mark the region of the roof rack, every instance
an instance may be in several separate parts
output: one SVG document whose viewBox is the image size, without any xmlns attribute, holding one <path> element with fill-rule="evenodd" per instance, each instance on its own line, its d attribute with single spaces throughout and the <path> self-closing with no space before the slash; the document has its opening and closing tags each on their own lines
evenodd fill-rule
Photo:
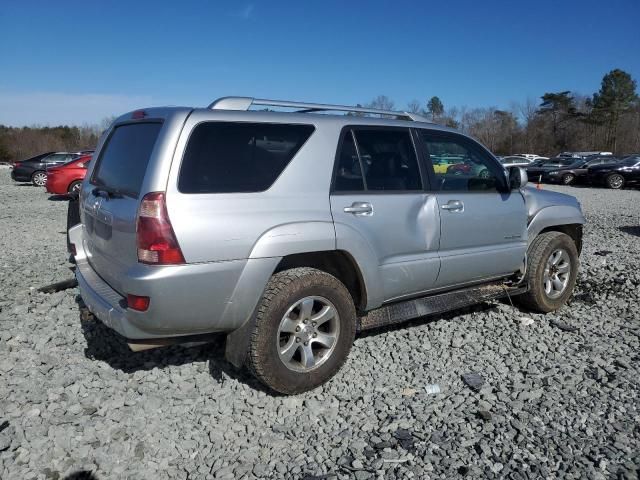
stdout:
<svg viewBox="0 0 640 480">
<path fill-rule="evenodd" d="M 400 111 L 385 110 L 372 108 L 356 107 L 340 105 L 324 104 L 264 99 L 258 99 L 250 97 L 221 97 L 210 104 L 208 108 L 214 110 L 236 110 L 245 111 L 254 106 L 268 106 L 290 108 L 298 108 L 297 113 L 307 113 L 323 111 L 339 111 L 368 114 L 384 115 L 414 121 L 433 123 L 425 117 L 415 113 Z"/>
</svg>

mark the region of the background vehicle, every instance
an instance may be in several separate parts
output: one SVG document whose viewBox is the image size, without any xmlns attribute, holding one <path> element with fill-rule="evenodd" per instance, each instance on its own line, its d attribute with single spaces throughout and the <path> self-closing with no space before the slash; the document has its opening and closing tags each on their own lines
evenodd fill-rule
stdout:
<svg viewBox="0 0 640 480">
<path fill-rule="evenodd" d="M 476 176 L 480 178 L 488 178 L 490 174 L 488 168 L 483 163 L 479 163 L 475 162 L 471 159 L 467 158 L 462 162 L 450 166 L 447 170 L 447 174 L 455 175 L 459 175 Z"/>
<path fill-rule="evenodd" d="M 594 166 L 599 165 L 616 163 L 618 159 L 612 156 L 600 156 L 599 155 L 578 159 L 571 164 L 564 167 L 546 172 L 546 178 L 549 182 L 560 183 L 568 185 L 584 181 L 587 176 L 588 168 Z"/>
<path fill-rule="evenodd" d="M 527 176 L 533 181 L 539 182 L 540 181 L 544 182 L 549 180 L 548 173 L 555 170 L 566 167 L 574 163 L 578 159 L 571 157 L 556 157 L 545 160 L 538 160 L 533 162 L 528 166 L 526 168 Z"/>
<path fill-rule="evenodd" d="M 52 167 L 47 170 L 46 191 L 53 194 L 77 193 L 80 189 L 82 181 L 86 174 L 89 163 L 91 160 L 91 155 L 85 155 L 60 166 Z"/>
<path fill-rule="evenodd" d="M 506 295 L 516 296 L 528 307 L 545 313 L 561 307 L 571 294 L 576 279 L 584 218 L 575 197 L 525 187 L 527 174 L 519 167 L 506 171 L 486 148 L 467 136 L 411 113 L 229 96 L 214 102 L 209 108 L 152 108 L 120 116 L 103 136 L 80 192 L 81 224 L 69 230 L 80 292 L 88 308 L 106 325 L 123 335 L 135 350 L 194 340 L 215 332 L 227 333 L 226 358 L 236 366 L 245 365 L 271 389 L 288 394 L 309 390 L 329 380 L 345 362 L 357 331 L 387 325 Z M 431 155 L 460 158 L 483 167 L 461 175 L 435 172 Z M 380 118 L 307 113 L 311 111 L 352 111 L 396 118 Z M 249 110 L 262 105 L 307 111 L 291 113 Z"/>
<path fill-rule="evenodd" d="M 15 163 L 11 174 L 11 178 L 16 181 L 23 182 L 31 182 L 36 186 L 45 186 L 47 176 L 46 175 L 47 169 L 52 167 L 61 165 L 77 158 L 78 154 L 63 152 L 51 153 L 44 155 L 40 155 L 27 160 Z"/>
<path fill-rule="evenodd" d="M 517 156 L 507 156 L 498 158 L 501 164 L 511 167 L 518 166 L 526 167 L 530 165 L 533 160 L 530 160 L 525 157 Z"/>
<path fill-rule="evenodd" d="M 640 183 L 640 153 L 626 157 L 617 163 L 611 164 L 606 164 L 589 167 L 587 175 L 589 181 L 594 184 L 603 184 L 612 189 L 619 189 L 626 185 L 632 185 Z"/>
<path fill-rule="evenodd" d="M 460 164 L 464 162 L 464 158 L 460 156 L 451 156 L 435 155 L 431 155 L 433 167 L 436 173 L 443 173 L 447 172 L 450 167 L 454 165 Z"/>
<path fill-rule="evenodd" d="M 563 152 L 557 155 L 557 157 L 562 158 L 583 158 L 595 156 L 603 156 L 612 155 L 612 152 L 600 151 L 579 151 L 577 152 Z"/>
<path fill-rule="evenodd" d="M 542 156 L 535 154 L 514 154 L 513 156 L 525 158 L 531 162 L 531 161 L 548 159 L 548 157 Z"/>
</svg>

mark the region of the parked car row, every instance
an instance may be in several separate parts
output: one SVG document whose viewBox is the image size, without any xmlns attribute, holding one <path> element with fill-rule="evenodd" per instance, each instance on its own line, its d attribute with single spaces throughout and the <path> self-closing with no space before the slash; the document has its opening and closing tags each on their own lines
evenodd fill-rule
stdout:
<svg viewBox="0 0 640 480">
<path fill-rule="evenodd" d="M 26 160 L 14 163 L 10 178 L 18 182 L 30 182 L 37 186 L 45 187 L 49 193 L 59 194 L 72 193 L 78 190 L 85 175 L 93 153 L 92 149 L 76 152 L 47 152 L 30 158 Z"/>
<path fill-rule="evenodd" d="M 557 183 L 567 185 L 571 185 L 580 183 L 585 184 L 602 185 L 616 190 L 626 185 L 632 185 L 640 182 L 640 154 L 635 154 L 618 157 L 613 156 L 612 152 L 602 151 L 583 151 L 581 152 L 562 152 L 555 157 L 549 158 L 531 154 L 519 154 L 501 157 L 497 157 L 505 168 L 517 166 L 525 168 L 531 181 L 538 182 Z"/>
<path fill-rule="evenodd" d="M 560 183 L 566 185 L 572 185 L 577 183 L 599 185 L 603 185 L 609 188 L 618 189 L 626 185 L 632 185 L 640 182 L 640 154 L 634 154 L 620 158 L 602 153 L 584 157 L 558 157 L 533 163 L 525 169 L 531 181 L 553 183 Z"/>
</svg>

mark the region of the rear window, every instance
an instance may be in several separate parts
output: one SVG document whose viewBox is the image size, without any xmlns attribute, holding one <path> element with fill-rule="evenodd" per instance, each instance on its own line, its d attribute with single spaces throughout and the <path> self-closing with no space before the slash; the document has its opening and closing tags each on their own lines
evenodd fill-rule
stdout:
<svg viewBox="0 0 640 480">
<path fill-rule="evenodd" d="M 129 196 L 138 197 L 150 157 L 162 124 L 157 123 L 139 123 L 122 125 L 115 128 L 102 150 L 92 177 L 91 183 L 98 186 L 105 186 Z"/>
<path fill-rule="evenodd" d="M 198 124 L 191 135 L 183 159 L 178 182 L 178 189 L 184 193 L 226 193 L 259 192 L 270 188 L 315 129 L 312 125 L 212 122 Z"/>
</svg>

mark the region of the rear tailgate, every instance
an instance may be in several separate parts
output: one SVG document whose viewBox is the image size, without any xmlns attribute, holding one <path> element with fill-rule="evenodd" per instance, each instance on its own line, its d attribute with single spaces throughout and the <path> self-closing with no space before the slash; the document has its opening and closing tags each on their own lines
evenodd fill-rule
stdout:
<svg viewBox="0 0 640 480">
<path fill-rule="evenodd" d="M 137 265 L 136 221 L 138 208 L 141 198 L 149 191 L 165 190 L 167 176 L 162 174 L 168 170 L 171 159 L 175 145 L 173 130 L 179 130 L 188 114 L 181 109 L 177 118 L 169 119 L 165 116 L 149 115 L 142 120 L 118 122 L 112 127 L 97 154 L 96 161 L 88 173 L 90 181 L 84 184 L 81 199 L 81 212 L 85 252 L 92 268 L 115 290 L 125 295 L 126 272 Z"/>
</svg>

